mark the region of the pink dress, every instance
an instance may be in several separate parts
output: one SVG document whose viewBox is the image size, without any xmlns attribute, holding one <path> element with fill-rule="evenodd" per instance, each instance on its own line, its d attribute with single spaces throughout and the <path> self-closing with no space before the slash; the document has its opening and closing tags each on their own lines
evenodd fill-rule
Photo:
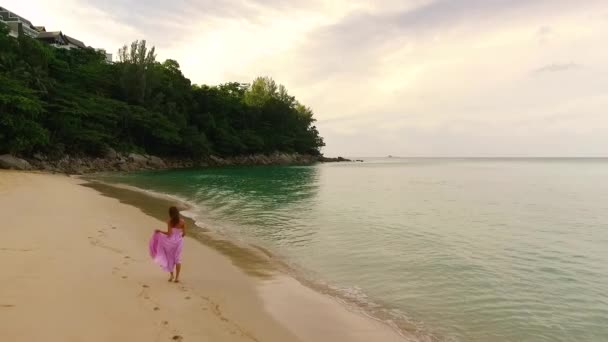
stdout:
<svg viewBox="0 0 608 342">
<path fill-rule="evenodd" d="M 181 262 L 181 254 L 183 246 L 183 229 L 175 227 L 171 231 L 171 235 L 168 236 L 159 232 L 155 232 L 150 240 L 149 247 L 150 256 L 153 258 L 154 262 L 161 266 L 162 269 L 168 272 L 173 272 L 175 265 Z"/>
</svg>

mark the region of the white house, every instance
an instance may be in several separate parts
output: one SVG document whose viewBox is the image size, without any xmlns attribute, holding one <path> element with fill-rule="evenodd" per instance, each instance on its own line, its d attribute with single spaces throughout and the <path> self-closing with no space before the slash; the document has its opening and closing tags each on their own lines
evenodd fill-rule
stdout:
<svg viewBox="0 0 608 342">
<path fill-rule="evenodd" d="M 4 23 L 9 27 L 11 36 L 18 37 L 21 33 L 32 38 L 36 38 L 39 33 L 36 28 L 30 21 L 0 6 L 0 22 Z"/>
</svg>

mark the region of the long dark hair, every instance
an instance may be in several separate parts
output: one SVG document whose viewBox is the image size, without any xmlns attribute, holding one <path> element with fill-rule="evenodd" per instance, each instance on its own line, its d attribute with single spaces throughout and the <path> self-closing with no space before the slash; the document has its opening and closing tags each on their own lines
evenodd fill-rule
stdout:
<svg viewBox="0 0 608 342">
<path fill-rule="evenodd" d="M 170 222 L 172 227 L 176 227 L 180 222 L 180 217 L 179 210 L 174 206 L 173 206 L 169 208 L 169 210 Z"/>
</svg>

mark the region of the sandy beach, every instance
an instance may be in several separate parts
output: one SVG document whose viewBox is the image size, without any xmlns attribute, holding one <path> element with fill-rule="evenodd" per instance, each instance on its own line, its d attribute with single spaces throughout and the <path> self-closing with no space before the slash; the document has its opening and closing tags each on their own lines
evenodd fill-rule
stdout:
<svg viewBox="0 0 608 342">
<path fill-rule="evenodd" d="M 164 223 L 136 207 L 103 195 L 96 190 L 83 185 L 83 180 L 57 175 L 3 171 L 0 175 L 0 204 L 4 220 L 0 251 L 1 280 L 0 303 L 0 330 L 3 340 L 15 341 L 229 341 L 401 341 L 405 339 L 383 324 L 347 309 L 327 296 L 321 295 L 285 275 L 255 277 L 225 253 L 187 237 L 184 253 L 182 284 L 167 283 L 167 276 L 148 257 L 147 243 L 153 229 L 164 227 Z"/>
</svg>

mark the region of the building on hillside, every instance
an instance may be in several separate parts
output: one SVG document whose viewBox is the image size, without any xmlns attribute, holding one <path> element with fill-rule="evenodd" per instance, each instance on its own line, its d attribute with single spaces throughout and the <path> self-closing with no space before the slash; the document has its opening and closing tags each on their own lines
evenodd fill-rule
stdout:
<svg viewBox="0 0 608 342">
<path fill-rule="evenodd" d="M 9 36 L 18 37 L 23 34 L 24 35 L 33 38 L 57 48 L 69 49 L 80 48 L 88 48 L 82 41 L 66 35 L 59 31 L 51 32 L 47 32 L 45 26 L 35 26 L 28 20 L 0 6 L 0 21 L 6 24 L 10 28 Z M 111 63 L 112 59 L 112 55 L 104 52 L 107 61 Z"/>
<path fill-rule="evenodd" d="M 86 48 L 86 45 L 81 41 L 71 37 L 64 34 L 60 31 L 50 32 L 42 31 L 44 32 L 39 32 L 36 38 L 40 41 L 48 44 L 54 47 L 59 48 L 69 49 L 80 48 Z"/>
<path fill-rule="evenodd" d="M 18 37 L 23 34 L 32 38 L 36 38 L 39 32 L 34 25 L 28 20 L 0 6 L 0 22 L 4 23 L 9 27 L 10 31 L 9 35 L 14 37 Z"/>
<path fill-rule="evenodd" d="M 101 49 L 96 49 L 97 52 L 104 54 L 105 58 L 105 61 L 108 63 L 113 63 L 113 55 L 111 53 L 107 53 L 105 49 L 103 49 L 99 48 Z"/>
</svg>

